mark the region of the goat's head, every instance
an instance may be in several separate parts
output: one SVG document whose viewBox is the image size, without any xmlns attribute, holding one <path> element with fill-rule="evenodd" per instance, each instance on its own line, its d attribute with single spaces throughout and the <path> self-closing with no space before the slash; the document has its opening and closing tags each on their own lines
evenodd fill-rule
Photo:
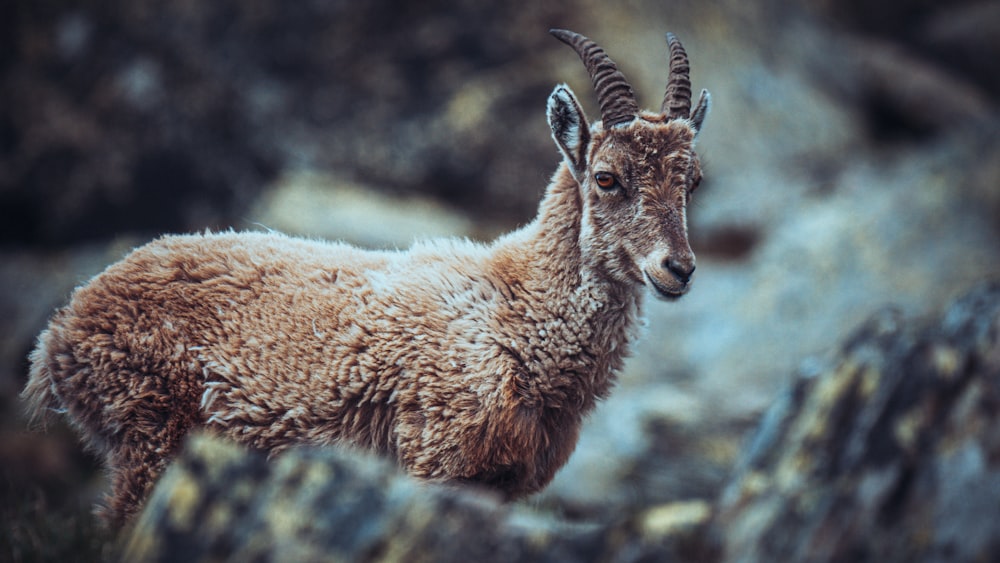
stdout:
<svg viewBox="0 0 1000 563">
<path fill-rule="evenodd" d="M 646 284 L 660 298 L 675 299 L 687 292 L 695 266 L 695 257 L 688 243 L 686 209 L 692 193 L 701 181 L 700 162 L 693 149 L 694 140 L 709 110 L 710 96 L 704 89 L 692 112 L 688 58 L 680 42 L 671 34 L 667 35 L 670 58 L 669 79 L 660 112 L 640 111 L 631 87 L 615 64 L 596 43 L 581 35 L 566 30 L 551 30 L 554 36 L 573 47 L 581 57 L 591 77 L 599 100 L 602 120 L 591 128 L 573 92 L 565 85 L 558 86 L 549 98 L 547 115 L 553 136 L 582 192 L 584 215 L 581 240 L 585 252 L 597 259 L 608 274 L 620 280 Z"/>
</svg>

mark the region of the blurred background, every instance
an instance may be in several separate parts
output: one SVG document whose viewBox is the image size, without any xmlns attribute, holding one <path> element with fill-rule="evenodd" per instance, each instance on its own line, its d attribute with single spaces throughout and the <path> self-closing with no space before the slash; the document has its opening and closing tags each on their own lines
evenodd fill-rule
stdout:
<svg viewBox="0 0 1000 563">
<path fill-rule="evenodd" d="M 0 560 L 96 559 L 107 547 L 88 510 L 104 485 L 95 461 L 82 452 L 72 431 L 56 423 L 43 433 L 27 431 L 18 400 L 34 338 L 73 289 L 126 252 L 159 234 L 214 229 L 270 229 L 373 246 L 406 248 L 417 237 L 462 236 L 486 240 L 530 220 L 559 158 L 544 119 L 545 99 L 556 83 L 570 83 L 593 120 L 599 116 L 586 72 L 574 52 L 546 34 L 550 26 L 574 29 L 602 43 L 632 82 L 643 107 L 658 109 L 666 79 L 665 31 L 679 35 L 691 58 L 693 87 L 710 89 L 715 104 L 698 142 L 706 178 L 694 200 L 689 226 L 699 266 L 693 291 L 678 303 L 648 302 L 648 327 L 613 396 L 591 417 L 574 456 L 549 489 L 523 503 L 571 521 L 604 520 L 632 506 L 716 496 L 743 438 L 784 382 L 819 365 L 851 329 L 877 309 L 890 305 L 915 315 L 931 313 L 979 280 L 1000 277 L 1000 3 L 990 0 L 849 2 L 770 0 L 629 1 L 565 0 L 519 5 L 491 0 L 447 2 L 222 0 L 199 2 L 11 0 L 0 11 Z"/>
</svg>

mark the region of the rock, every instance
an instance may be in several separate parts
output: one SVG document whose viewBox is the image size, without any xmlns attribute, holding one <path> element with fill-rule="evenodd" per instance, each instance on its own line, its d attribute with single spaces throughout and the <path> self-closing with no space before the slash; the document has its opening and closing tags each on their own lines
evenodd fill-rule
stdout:
<svg viewBox="0 0 1000 563">
<path fill-rule="evenodd" d="M 327 175 L 315 173 L 284 174 L 278 183 L 251 208 L 247 229 L 273 229 L 287 234 L 343 241 L 367 248 L 407 248 L 416 240 L 444 237 L 468 237 L 478 234 L 481 238 L 490 231 L 476 225 L 465 216 L 443 206 L 438 201 L 416 195 L 407 196 L 391 195 L 372 187 Z"/>
<path fill-rule="evenodd" d="M 713 523 L 727 561 L 987 561 L 1000 551 L 1000 520 L 996 516 L 1000 495 L 1000 283 L 985 284 L 957 301 L 940 320 L 926 325 L 890 310 L 876 315 L 848 339 L 836 362 L 804 371 L 770 408 L 737 464 L 735 475 L 720 499 Z"/>
<path fill-rule="evenodd" d="M 289 165 L 334 169 L 391 190 L 427 192 L 485 216 L 524 219 L 535 205 L 540 187 L 558 159 L 545 130 L 544 105 L 552 80 L 540 53 L 556 53 L 561 47 L 545 33 L 547 22 L 566 19 L 559 3 L 513 7 L 501 2 L 429 2 L 404 7 L 389 0 L 361 3 L 302 2 L 291 6 L 273 0 L 223 1 L 205 5 L 113 1 L 77 6 L 15 0 L 0 25 L 4 48 L 0 68 L 0 242 L 54 246 L 130 233 L 145 235 L 231 226 L 278 173 Z M 517 139 L 497 145 L 495 138 Z"/>
<path fill-rule="evenodd" d="M 996 98 L 1000 97 L 1000 76 L 996 71 L 996 61 L 1000 59 L 1000 4 L 988 1 L 971 2 L 959 8 L 953 5 L 939 6 L 934 14 L 923 22 L 917 39 L 920 46 L 943 64 L 975 79 Z"/>
<path fill-rule="evenodd" d="M 416 483 L 383 461 L 347 450 L 293 450 L 270 463 L 261 455 L 208 436 L 190 438 L 180 458 L 167 470 L 131 533 L 124 550 L 123 560 L 148 562 L 185 560 L 352 561 L 413 560 L 436 561 L 583 561 L 628 552 L 630 561 L 642 556 L 664 561 L 676 560 L 677 554 L 699 547 L 689 542 L 709 519 L 707 503 L 686 503 L 662 506 L 610 526 L 570 526 L 502 504 L 485 492 Z"/>
<path fill-rule="evenodd" d="M 859 40 L 846 50 L 847 59 L 858 66 L 851 74 L 859 77 L 859 104 L 867 112 L 871 134 L 877 138 L 908 135 L 917 137 L 949 131 L 956 126 L 968 125 L 989 117 L 996 112 L 995 97 L 951 69 L 928 62 L 896 45 L 870 40 Z"/>
<path fill-rule="evenodd" d="M 1000 547 L 1000 423 L 1000 283 L 985 284 L 958 300 L 938 321 L 921 323 L 890 310 L 875 315 L 847 340 L 837 361 L 809 366 L 775 402 L 745 446 L 726 489 L 719 499 L 694 499 L 641 508 L 590 525 L 572 524 L 519 505 L 502 505 L 483 491 L 415 483 L 386 463 L 346 450 L 296 450 L 272 461 L 204 435 L 190 440 L 180 459 L 168 469 L 131 533 L 125 553 L 126 560 L 395 560 L 399 558 L 450 561 L 564 560 L 569 561 L 973 561 L 988 560 Z"/>
<path fill-rule="evenodd" d="M 808 55 L 799 58 L 840 96 L 849 97 L 863 112 L 871 136 L 877 142 L 927 139 L 997 114 L 1000 79 L 995 71 L 997 56 L 1000 52 L 1000 7 L 994 2 L 978 0 L 961 0 L 944 5 L 897 0 L 875 3 L 813 1 L 816 12 L 811 15 L 839 25 L 813 35 L 806 25 L 797 32 L 785 33 L 785 48 L 798 48 Z"/>
</svg>

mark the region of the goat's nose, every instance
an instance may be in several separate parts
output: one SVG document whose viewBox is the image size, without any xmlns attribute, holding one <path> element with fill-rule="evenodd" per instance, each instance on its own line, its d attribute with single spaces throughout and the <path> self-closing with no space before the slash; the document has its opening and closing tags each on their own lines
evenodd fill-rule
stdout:
<svg viewBox="0 0 1000 563">
<path fill-rule="evenodd" d="M 696 267 L 693 259 L 680 260 L 675 258 L 669 258 L 663 262 L 663 266 L 668 270 L 682 283 L 688 283 Z"/>
</svg>

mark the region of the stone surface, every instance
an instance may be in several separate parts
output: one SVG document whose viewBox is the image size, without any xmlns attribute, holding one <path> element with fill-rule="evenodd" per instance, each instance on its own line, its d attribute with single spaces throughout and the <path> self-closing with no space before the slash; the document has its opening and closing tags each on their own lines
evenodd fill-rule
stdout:
<svg viewBox="0 0 1000 563">
<path fill-rule="evenodd" d="M 337 449 L 293 451 L 270 463 L 262 456 L 206 435 L 191 438 L 180 459 L 168 469 L 124 546 L 123 560 L 153 562 L 206 560 L 225 561 L 574 561 L 649 557 L 668 562 L 701 548 L 691 542 L 708 520 L 709 509 L 706 503 L 684 503 L 662 506 L 605 527 L 568 525 L 546 516 L 504 506 L 485 492 L 416 483 L 384 462 L 362 454 Z"/>
<path fill-rule="evenodd" d="M 110 237 L 122 232 L 148 234 L 233 225 L 279 171 L 291 166 L 333 168 L 389 190 L 430 193 L 483 215 L 506 216 L 531 212 L 537 192 L 519 190 L 520 185 L 541 183 L 556 160 L 545 133 L 543 105 L 551 84 L 547 65 L 536 55 L 556 52 L 558 45 L 537 22 L 567 20 L 568 2 L 512 7 L 500 2 L 427 2 L 407 6 L 387 0 L 371 2 L 301 2 L 291 6 L 272 0 L 202 4 L 104 1 L 78 6 L 17 0 L 6 6 L 0 34 L 4 41 L 0 78 L 0 242 L 51 246 Z M 522 100 L 535 100 L 537 112 L 528 113 Z M 516 135 L 519 142 L 498 144 L 493 140 Z"/>
<path fill-rule="evenodd" d="M 957 301 L 938 321 L 926 325 L 890 309 L 876 315 L 850 337 L 835 362 L 805 371 L 773 404 L 737 462 L 735 475 L 720 500 L 714 523 L 728 561 L 987 561 L 1000 551 L 1000 520 L 996 516 L 1000 493 L 1000 283 L 980 287 Z"/>
</svg>

